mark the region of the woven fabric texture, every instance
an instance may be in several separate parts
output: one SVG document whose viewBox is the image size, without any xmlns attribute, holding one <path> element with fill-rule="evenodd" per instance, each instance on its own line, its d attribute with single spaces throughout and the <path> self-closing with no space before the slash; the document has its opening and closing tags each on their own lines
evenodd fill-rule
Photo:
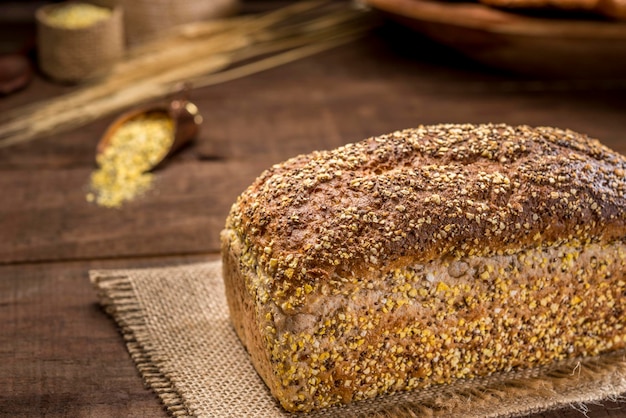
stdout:
<svg viewBox="0 0 626 418">
<path fill-rule="evenodd" d="M 622 351 L 593 358 L 572 360 L 546 368 L 519 371 L 478 379 L 459 381 L 452 385 L 438 386 L 419 391 L 397 394 L 306 414 L 289 414 L 281 409 L 255 371 L 229 320 L 229 314 L 224 292 L 220 262 L 205 263 L 154 269 L 91 271 L 90 277 L 97 289 L 100 303 L 119 327 L 130 354 L 144 380 L 160 398 L 170 415 L 178 417 L 248 417 L 271 418 L 298 417 L 305 418 L 358 417 L 396 418 L 429 416 L 476 418 L 481 417 L 515 417 L 568 405 L 580 408 L 583 403 L 608 399 L 620 399 L 620 394 L 626 393 L 626 352 Z"/>
<path fill-rule="evenodd" d="M 60 5 L 52 4 L 40 7 L 37 12 L 37 31 L 38 53 L 39 62 L 42 70 L 46 75 L 58 81 L 72 83 L 85 81 L 100 77 L 105 76 L 122 57 L 124 53 L 124 39 L 123 16 L 121 8 L 117 7 L 112 9 L 112 13 L 109 18 L 84 28 L 76 29 L 69 29 L 52 26 L 47 23 L 46 14 Z"/>
</svg>

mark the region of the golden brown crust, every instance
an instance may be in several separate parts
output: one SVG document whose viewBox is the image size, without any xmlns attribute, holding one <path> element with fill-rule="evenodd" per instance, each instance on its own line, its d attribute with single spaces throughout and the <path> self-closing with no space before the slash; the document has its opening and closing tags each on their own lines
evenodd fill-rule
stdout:
<svg viewBox="0 0 626 418">
<path fill-rule="evenodd" d="M 250 275 L 255 273 L 248 270 L 244 271 L 238 267 L 242 256 L 242 249 L 237 238 L 224 231 L 222 235 L 223 273 L 226 297 L 232 322 L 239 338 L 250 354 L 253 365 L 273 393 L 276 391 L 276 380 L 271 378 L 273 373 L 267 348 L 268 342 L 263 339 L 265 334 L 263 329 L 260 329 L 261 319 L 257 310 L 256 302 L 247 288 L 250 278 L 243 277 L 244 273 Z"/>
<path fill-rule="evenodd" d="M 226 291 L 232 321 L 259 374 L 286 410 L 303 411 L 493 373 L 548 364 L 567 358 L 593 355 L 626 347 L 626 179 L 626 159 L 585 136 L 566 130 L 498 125 L 436 125 L 396 132 L 333 150 L 296 157 L 263 173 L 235 202 L 221 237 Z"/>
<path fill-rule="evenodd" d="M 323 285 L 311 290 L 304 305 L 296 312 L 288 312 L 273 299 L 265 299 L 265 284 L 270 278 L 262 272 L 256 272 L 244 253 L 239 253 L 240 243 L 234 234 L 224 233 L 223 238 L 226 287 L 234 285 L 233 292 L 227 292 L 232 320 L 257 370 L 281 405 L 289 411 L 305 411 L 368 398 L 396 391 L 413 390 L 460 379 L 551 364 L 563 359 L 594 355 L 626 347 L 626 321 L 624 299 L 626 288 L 626 243 L 580 245 L 569 243 L 553 247 L 531 249 L 512 255 L 484 257 L 471 256 L 450 262 L 436 260 L 429 263 L 408 265 L 385 274 L 374 274 L 357 281 L 340 277 L 341 286 L 329 292 Z"/>
<path fill-rule="evenodd" d="M 273 275 L 273 289 L 284 288 L 286 283 L 300 284 L 283 290 L 288 294 L 306 283 L 313 283 L 335 276 L 360 276 L 372 270 L 389 270 L 409 259 L 415 262 L 427 262 L 437 258 L 505 254 L 540 245 L 555 245 L 565 240 L 609 242 L 626 234 L 626 159 L 592 139 L 571 131 L 545 127 L 494 125 L 435 125 L 395 132 L 330 151 L 318 152 L 293 158 L 264 172 L 236 201 L 226 225 L 237 233 L 261 266 Z"/>
</svg>

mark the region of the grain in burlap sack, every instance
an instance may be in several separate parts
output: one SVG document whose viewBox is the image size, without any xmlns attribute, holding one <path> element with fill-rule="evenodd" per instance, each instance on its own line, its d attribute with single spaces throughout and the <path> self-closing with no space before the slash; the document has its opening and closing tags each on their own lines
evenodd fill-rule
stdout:
<svg viewBox="0 0 626 418">
<path fill-rule="evenodd" d="M 101 77 L 107 74 L 124 53 L 123 13 L 120 7 L 111 8 L 111 16 L 86 27 L 70 29 L 51 25 L 47 19 L 48 14 L 58 7 L 63 7 L 67 3 L 60 3 L 40 7 L 36 12 L 38 56 L 40 68 L 44 74 L 57 81 L 71 83 L 76 83 Z"/>
</svg>

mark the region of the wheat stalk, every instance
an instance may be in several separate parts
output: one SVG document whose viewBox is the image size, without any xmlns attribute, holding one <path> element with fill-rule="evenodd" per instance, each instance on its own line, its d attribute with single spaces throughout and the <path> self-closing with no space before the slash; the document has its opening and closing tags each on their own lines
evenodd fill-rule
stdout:
<svg viewBox="0 0 626 418">
<path fill-rule="evenodd" d="M 0 116 L 0 148 L 9 146 L 77 127 L 124 109 L 172 94 L 182 82 L 190 82 L 193 87 L 203 87 L 245 76 L 312 55 L 350 41 L 361 35 L 371 27 L 371 21 L 363 18 L 362 13 L 340 5 L 331 5 L 324 0 L 298 3 L 263 15 L 239 17 L 185 25 L 152 42 L 131 50 L 106 79 L 92 85 L 87 85 L 67 95 L 17 108 Z"/>
</svg>

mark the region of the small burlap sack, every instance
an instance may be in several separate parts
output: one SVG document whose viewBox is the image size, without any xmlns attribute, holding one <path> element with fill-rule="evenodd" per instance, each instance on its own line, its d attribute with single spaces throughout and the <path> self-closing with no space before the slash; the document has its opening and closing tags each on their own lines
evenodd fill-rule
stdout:
<svg viewBox="0 0 626 418">
<path fill-rule="evenodd" d="M 172 416 L 285 418 L 376 417 L 395 418 L 431 416 L 473 418 L 484 417 L 513 417 L 569 405 L 581 408 L 582 403 L 610 399 L 621 399 L 620 394 L 626 393 L 626 352 L 622 351 L 593 358 L 572 360 L 550 367 L 514 372 L 477 379 L 459 381 L 454 385 L 438 386 L 419 391 L 397 394 L 306 414 L 288 414 L 276 403 L 261 379 L 256 373 L 230 322 L 221 273 L 221 262 L 206 263 L 158 269 L 91 271 L 90 276 L 97 289 L 100 303 L 119 326 L 130 354 L 144 380 L 159 397 Z"/>
<path fill-rule="evenodd" d="M 228 16 L 238 11 L 239 5 L 239 0 L 118 0 L 124 9 L 125 19 L 126 41 L 131 46 L 156 38 L 162 33 L 171 28 L 182 24 Z"/>
<path fill-rule="evenodd" d="M 68 83 L 76 83 L 102 77 L 108 73 L 124 54 L 124 41 L 123 14 L 120 7 L 112 7 L 110 17 L 83 28 L 70 29 L 50 25 L 47 20 L 47 15 L 57 7 L 63 7 L 67 3 L 59 3 L 40 7 L 36 12 L 37 28 L 37 41 L 39 65 L 43 73 L 57 81 Z"/>
</svg>

